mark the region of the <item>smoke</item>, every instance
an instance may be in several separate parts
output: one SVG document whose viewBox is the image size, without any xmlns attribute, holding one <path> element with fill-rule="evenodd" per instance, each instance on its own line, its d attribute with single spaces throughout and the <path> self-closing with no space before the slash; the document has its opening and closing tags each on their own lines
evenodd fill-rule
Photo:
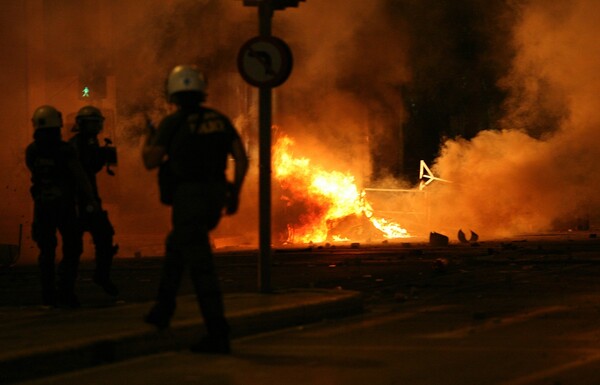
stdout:
<svg viewBox="0 0 600 385">
<path fill-rule="evenodd" d="M 129 114 L 142 110 L 146 111 L 156 108 L 157 104 L 164 103 L 164 86 L 167 73 L 177 64 L 196 64 L 201 68 L 209 80 L 209 102 L 217 104 L 223 100 L 222 95 L 232 91 L 220 87 L 222 78 L 236 73 L 235 60 L 238 48 L 251 33 L 251 10 L 243 7 L 241 2 L 226 2 L 211 0 L 194 1 L 188 0 L 177 0 L 168 2 L 154 1 L 141 8 L 142 14 L 132 20 L 128 17 L 140 9 L 139 4 L 121 3 L 114 5 L 123 9 L 114 12 L 122 17 L 115 24 L 127 26 L 123 40 L 117 45 L 118 75 L 120 83 L 119 96 L 122 101 L 124 113 Z"/>
<path fill-rule="evenodd" d="M 100 176 L 100 192 L 117 232 L 117 240 L 121 245 L 121 255 L 130 255 L 142 249 L 147 255 L 145 242 L 149 232 L 164 234 L 169 226 L 168 209 L 159 204 L 155 174 L 143 171 L 139 149 L 144 113 L 148 113 L 156 123 L 168 110 L 164 97 L 164 81 L 169 70 L 176 64 L 193 63 L 204 67 L 210 80 L 209 100 L 217 106 L 224 105 L 224 112 L 237 114 L 233 100 L 238 96 L 224 80 L 236 73 L 235 54 L 247 34 L 251 12 L 239 3 L 208 0 L 190 0 L 127 2 L 85 0 L 81 2 L 39 2 L 17 3 L 3 8 L 0 44 L 0 77 L 5 88 L 0 109 L 5 121 L 1 155 L 2 200 L 1 243 L 18 243 L 19 224 L 24 224 L 21 262 L 33 262 L 38 251 L 31 239 L 32 202 L 29 193 L 29 171 L 25 168 L 24 149 L 32 141 L 31 115 L 36 107 L 43 104 L 55 105 L 62 113 L 65 120 L 63 135 L 66 140 L 70 137 L 75 112 L 85 104 L 94 104 L 103 109 L 107 117 L 103 135 L 112 138 L 118 149 L 119 164 L 113 179 Z M 106 80 L 107 98 L 80 101 L 80 79 L 95 76 Z M 86 257 L 91 257 L 91 242 L 86 242 Z M 152 253 L 162 253 L 162 239 L 155 249 Z"/>
<path fill-rule="evenodd" d="M 345 7 L 333 2 L 314 4 L 286 13 L 286 31 L 291 33 L 294 52 L 300 52 L 302 62 L 292 75 L 286 95 L 303 115 L 290 118 L 294 111 L 287 111 L 285 129 L 302 138 L 297 145 L 302 154 L 331 165 L 333 169 L 354 172 L 363 183 L 369 183 L 371 166 L 385 164 L 371 149 L 384 150 L 385 141 L 367 142 L 374 138 L 372 127 L 380 127 L 385 132 L 394 131 L 383 111 L 395 110 L 393 117 L 399 125 L 405 122 L 406 170 L 417 169 L 417 161 L 438 152 L 433 172 L 452 183 L 435 182 L 427 188 L 428 199 L 402 198 L 415 201 L 407 211 L 422 212 L 421 225 L 415 223 L 414 232 L 436 230 L 453 234 L 460 228 L 470 228 L 488 237 L 574 227 L 576 219 L 592 219 L 598 215 L 598 175 L 594 165 L 598 155 L 598 44 L 595 38 L 598 27 L 593 21 L 599 6 L 593 1 L 548 2 L 538 1 L 472 1 L 458 2 L 371 2 L 357 2 Z M 321 15 L 336 13 L 336 21 L 324 20 Z M 450 138 L 439 144 L 442 134 Z M 395 186 L 404 182 L 395 179 Z"/>
<path fill-rule="evenodd" d="M 164 99 L 164 81 L 169 70 L 176 64 L 193 63 L 203 68 L 209 80 L 209 104 L 226 113 L 237 123 L 245 141 L 251 144 L 251 171 L 243 193 L 241 211 L 232 222 L 225 219 L 215 234 L 221 236 L 256 233 L 257 221 L 256 98 L 241 81 L 236 68 L 236 52 L 246 40 L 258 33 L 257 8 L 243 6 L 241 1 L 193 0 L 154 1 L 143 2 L 106 2 L 86 1 L 73 5 L 63 2 L 54 6 L 41 6 L 33 16 L 14 10 L 14 20 L 31 18 L 21 30 L 24 48 L 20 67 L 27 68 L 27 57 L 40 57 L 38 69 L 32 78 L 25 70 L 23 78 L 29 77 L 29 89 L 24 101 L 13 102 L 31 109 L 32 101 L 56 105 L 67 119 L 64 134 L 69 137 L 74 113 L 88 101 L 78 99 L 80 74 L 106 76 L 108 98 L 94 103 L 113 114 L 112 128 L 104 131 L 117 143 L 119 159 L 116 184 L 100 182 L 101 195 L 115 226 L 123 256 L 145 248 L 137 235 L 146 239 L 149 232 L 164 233 L 168 227 L 168 210 L 159 204 L 155 174 L 142 171 L 139 148 L 146 113 L 156 123 L 170 110 Z M 308 2 L 275 14 L 272 31 L 290 44 L 295 58 L 294 70 L 288 82 L 275 91 L 274 122 L 294 136 L 310 156 L 315 155 L 327 166 L 355 173 L 358 181 L 367 181 L 372 174 L 370 158 L 384 153 L 392 159 L 397 152 L 399 128 L 405 117 L 398 89 L 407 77 L 404 27 L 389 16 L 386 1 L 336 1 Z M 22 187 L 21 197 L 26 207 L 32 205 L 26 193 L 27 181 L 19 180 L 13 184 Z M 32 111 L 26 111 L 22 120 L 23 132 L 32 133 L 27 121 Z M 19 138 L 18 148 L 25 148 L 29 138 Z M 28 175 L 20 156 L 20 175 Z M 389 148 L 383 151 L 380 143 L 389 143 Z M 33 24 L 39 28 L 24 33 Z M 14 69 L 14 62 L 5 65 Z"/>
<path fill-rule="evenodd" d="M 595 17 L 600 11 L 600 4 L 593 0 L 584 0 L 565 2 L 550 2 L 534 0 L 519 5 L 520 17 L 514 28 L 513 39 L 517 50 L 510 71 L 500 84 L 509 92 L 504 116 L 499 123 L 502 129 L 498 131 L 483 131 L 471 140 L 457 139 L 445 141 L 434 171 L 454 183 L 432 185 L 434 226 L 443 227 L 453 232 L 460 228 L 472 228 L 490 236 L 511 235 L 522 232 L 548 231 L 560 224 L 572 227 L 574 218 L 597 218 L 600 202 L 597 197 L 600 179 L 596 163 L 600 156 L 599 135 L 600 115 L 597 108 L 600 103 L 600 79 L 597 72 L 600 67 L 600 44 L 596 37 L 600 28 Z"/>
<path fill-rule="evenodd" d="M 139 172 L 143 167 L 140 160 L 139 146 L 144 127 L 144 115 L 150 116 L 155 125 L 173 109 L 165 101 L 165 79 L 170 69 L 179 64 L 197 64 L 208 78 L 208 104 L 227 114 L 236 122 L 243 122 L 247 120 L 238 102 L 240 78 L 235 67 L 237 51 L 247 37 L 253 35 L 249 31 L 253 14 L 239 2 L 177 0 L 168 2 L 156 1 L 143 7 L 142 14 L 132 19 L 128 17 L 139 9 L 139 5 L 126 2 L 116 4 L 115 18 L 124 15 L 113 24 L 122 26 L 124 39 L 115 46 L 115 75 L 119 82 L 117 93 L 121 118 L 119 136 L 129 159 L 125 185 L 127 190 L 121 192 L 120 207 L 124 202 L 131 201 L 126 214 L 121 210 L 122 233 L 166 233 L 169 226 L 168 209 L 159 204 L 155 172 Z M 233 222 L 225 218 L 215 234 L 215 238 L 231 237 L 234 244 L 244 244 L 254 240 L 242 239 L 236 226 L 238 220 L 246 223 L 243 233 L 255 234 L 258 230 L 246 224 L 256 222 L 257 214 L 255 201 L 258 194 L 249 182 L 243 192 L 241 209 Z M 247 125 L 239 127 L 246 141 L 251 134 Z M 150 252 L 162 253 L 161 246 Z M 132 245 L 129 254 L 136 251 Z"/>
<path fill-rule="evenodd" d="M 469 228 L 489 236 L 548 230 L 561 220 L 576 216 L 598 216 L 598 172 L 594 166 L 599 154 L 599 45 L 596 38 L 599 27 L 593 18 L 600 10 L 596 0 L 550 2 L 541 0 L 452 1 L 390 0 L 311 0 L 274 14 L 273 34 L 284 39 L 294 51 L 294 67 L 288 82 L 274 90 L 274 123 L 296 140 L 298 154 L 317 160 L 325 168 L 354 174 L 359 185 L 406 185 L 400 177 L 418 169 L 418 159 L 435 159 L 435 174 L 453 183 L 434 182 L 428 188 L 428 206 L 415 208 L 432 214 L 428 230 L 451 231 Z M 117 189 L 115 201 L 106 200 L 125 254 L 134 251 L 140 240 L 124 240 L 128 234 L 164 233 L 168 227 L 168 210 L 158 203 L 156 174 L 142 171 L 139 149 L 145 112 L 156 122 L 170 110 L 163 97 L 166 73 L 176 64 L 196 63 L 206 71 L 209 81 L 209 104 L 231 116 L 250 145 L 252 170 L 243 192 L 241 211 L 233 220 L 225 219 L 215 234 L 222 237 L 255 234 L 257 225 L 256 93 L 242 84 L 236 68 L 237 50 L 258 31 L 256 8 L 243 6 L 241 1 L 201 0 L 154 0 L 143 2 L 64 2 L 43 8 L 36 18 L 30 15 L 31 6 L 13 5 L 5 7 L 2 18 L 0 77 L 7 88 L 0 110 L 13 125 L 4 129 L 2 179 L 4 216 L 1 223 L 5 242 L 14 243 L 20 222 L 28 225 L 31 209 L 23 152 L 31 137 L 30 117 L 36 104 L 55 104 L 68 119 L 86 102 L 78 99 L 78 75 L 95 67 L 108 75 L 108 91 L 116 97 L 98 103 L 115 114 L 113 129 L 107 133 L 118 145 Z M 441 135 L 451 138 L 440 144 Z"/>
<path fill-rule="evenodd" d="M 27 79 L 27 61 L 26 52 L 22 47 L 26 45 L 26 24 L 22 23 L 14 25 L 12 18 L 25 7 L 19 3 L 10 3 L 0 13 L 0 83 L 4 89 L 0 98 L 0 112 L 3 122 L 1 131 L 2 137 L 0 144 L 0 193 L 1 204 L 0 229 L 0 243 L 14 245 L 19 244 L 19 231 L 20 225 L 26 225 L 30 217 L 28 210 L 30 200 L 28 175 L 24 167 L 24 158 L 25 144 L 31 137 L 28 129 L 30 114 L 26 107 L 27 99 L 26 89 Z"/>
<path fill-rule="evenodd" d="M 279 93 L 282 100 L 280 119 L 283 129 L 295 138 L 299 151 L 309 157 L 316 157 L 324 166 L 354 173 L 359 181 L 367 183 L 372 175 L 371 160 L 373 156 L 396 157 L 398 152 L 400 126 L 405 117 L 404 109 L 398 89 L 410 76 L 406 63 L 406 35 L 403 22 L 390 17 L 387 1 L 331 0 L 327 1 L 301 3 L 298 9 L 289 9 L 275 16 L 275 31 L 289 43 L 295 56 L 295 64 L 291 77 Z M 380 163 L 393 166 L 397 159 Z M 384 148 L 387 142 L 390 148 Z"/>
</svg>

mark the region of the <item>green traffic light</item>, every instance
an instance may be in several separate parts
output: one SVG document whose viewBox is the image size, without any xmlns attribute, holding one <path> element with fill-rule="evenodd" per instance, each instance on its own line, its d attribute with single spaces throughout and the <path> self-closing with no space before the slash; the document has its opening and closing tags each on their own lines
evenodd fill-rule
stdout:
<svg viewBox="0 0 600 385">
<path fill-rule="evenodd" d="M 88 86 L 84 86 L 84 88 L 82 90 L 82 95 L 80 95 L 84 98 L 89 98 L 90 96 L 90 90 Z"/>
</svg>

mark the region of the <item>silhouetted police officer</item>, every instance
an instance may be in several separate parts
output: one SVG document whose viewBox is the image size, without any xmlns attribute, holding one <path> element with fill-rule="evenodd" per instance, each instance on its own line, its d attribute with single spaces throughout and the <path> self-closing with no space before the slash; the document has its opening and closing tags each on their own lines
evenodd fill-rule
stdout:
<svg viewBox="0 0 600 385">
<path fill-rule="evenodd" d="M 91 186 L 77 158 L 73 147 L 61 139 L 62 114 L 52 106 L 45 105 L 36 109 L 33 115 L 34 141 L 26 148 L 26 163 L 31 173 L 32 186 L 30 190 L 34 203 L 34 216 L 32 226 L 32 237 L 39 247 L 40 252 L 38 260 L 41 278 L 43 304 L 48 306 L 60 305 L 75 308 L 80 306 L 74 291 L 79 261 L 82 251 L 82 239 L 76 211 L 76 197 L 79 191 L 84 200 L 84 207 L 89 212 L 95 211 L 97 206 L 93 196 Z M 58 297 L 55 285 L 55 255 L 57 243 L 57 229 L 62 236 L 62 258 L 58 267 Z"/>
<path fill-rule="evenodd" d="M 105 118 L 97 107 L 89 105 L 80 109 L 76 116 L 76 124 L 72 131 L 78 132 L 69 141 L 75 148 L 79 159 L 91 184 L 94 196 L 99 205 L 99 209 L 93 213 L 88 213 L 84 210 L 79 210 L 82 230 L 90 233 L 95 247 L 95 259 L 96 265 L 93 280 L 96 284 L 103 288 L 106 293 L 112 296 L 118 295 L 118 289 L 110 279 L 110 272 L 114 256 L 119 248 L 113 244 L 114 229 L 108 217 L 108 213 L 101 206 L 101 201 L 98 191 L 96 175 L 105 166 L 116 163 L 116 147 L 99 145 L 98 134 L 102 131 Z M 80 196 L 79 200 L 84 202 L 84 197 Z"/>
<path fill-rule="evenodd" d="M 172 230 L 166 241 L 166 254 L 156 303 L 144 320 L 160 329 L 168 327 L 176 305 L 176 296 L 185 266 L 189 266 L 190 273 L 207 331 L 207 336 L 192 346 L 191 351 L 198 352 L 226 354 L 230 352 L 229 337 L 229 327 L 224 315 L 224 307 L 209 240 L 209 231 L 216 227 L 225 208 L 227 215 L 237 212 L 239 192 L 248 169 L 248 162 L 245 150 L 239 135 L 227 117 L 217 111 L 201 106 L 206 97 L 206 82 L 204 76 L 193 66 L 181 65 L 172 70 L 167 81 L 167 93 L 169 101 L 177 106 L 177 110 L 162 120 L 155 135 L 149 133 L 143 151 L 143 161 L 147 169 L 159 168 L 159 181 L 163 203 L 172 204 Z M 233 184 L 227 181 L 225 173 L 229 154 L 235 161 L 235 174 Z"/>
</svg>

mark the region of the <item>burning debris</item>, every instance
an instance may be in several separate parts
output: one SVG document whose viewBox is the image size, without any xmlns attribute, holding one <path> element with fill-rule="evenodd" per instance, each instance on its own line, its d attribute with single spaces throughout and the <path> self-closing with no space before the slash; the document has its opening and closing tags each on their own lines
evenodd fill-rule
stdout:
<svg viewBox="0 0 600 385">
<path fill-rule="evenodd" d="M 303 243 L 333 241 L 349 241 L 360 237 L 367 238 L 373 228 L 379 231 L 379 235 L 387 239 L 405 238 L 410 236 L 407 231 L 398 224 L 376 216 L 371 203 L 366 199 L 364 191 L 359 191 L 353 175 L 336 171 L 327 171 L 307 158 L 296 157 L 293 152 L 294 140 L 287 136 L 279 135 L 274 146 L 273 159 L 274 178 L 279 182 L 286 208 L 287 226 L 286 243 Z"/>
<path fill-rule="evenodd" d="M 457 237 L 461 243 L 466 243 L 477 242 L 479 238 L 478 234 L 470 230 L 471 234 L 470 238 L 468 239 L 467 240 L 465 233 L 461 230 L 463 229 L 459 229 Z"/>
<path fill-rule="evenodd" d="M 435 232 L 431 232 L 430 234 L 429 241 L 430 245 L 437 247 L 439 247 L 448 246 L 449 242 L 449 238 L 445 235 Z"/>
</svg>

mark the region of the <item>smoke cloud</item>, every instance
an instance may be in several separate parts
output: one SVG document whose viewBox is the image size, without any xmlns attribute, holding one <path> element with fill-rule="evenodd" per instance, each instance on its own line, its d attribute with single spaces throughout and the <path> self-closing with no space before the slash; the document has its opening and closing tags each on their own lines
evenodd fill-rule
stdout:
<svg viewBox="0 0 600 385">
<path fill-rule="evenodd" d="M 592 0 L 565 2 L 530 1 L 519 5 L 520 17 L 514 29 L 513 38 L 517 53 L 508 74 L 501 82 L 509 93 L 499 131 L 483 131 L 470 141 L 462 139 L 448 140 L 443 145 L 441 155 L 436 161 L 435 171 L 443 178 L 455 183 L 432 186 L 434 225 L 454 232 L 459 228 L 472 228 L 490 236 L 513 235 L 517 233 L 573 228 L 573 219 L 597 218 L 600 207 L 597 192 L 600 185 L 600 175 L 595 164 L 600 155 L 599 128 L 600 79 L 597 70 L 600 66 L 600 45 L 595 37 L 600 28 L 595 17 L 600 11 L 600 4 Z"/>
<path fill-rule="evenodd" d="M 2 9 L 0 76 L 4 88 L 0 111 L 5 118 L 2 146 L 2 217 L 0 221 L 0 242 L 14 244 L 18 243 L 19 224 L 23 225 L 23 243 L 21 262 L 34 262 L 38 251 L 31 239 L 32 202 L 29 193 L 29 171 L 25 168 L 24 149 L 32 140 L 31 114 L 35 108 L 43 104 L 55 105 L 62 113 L 65 121 L 63 132 L 64 139 L 70 138 L 76 110 L 87 104 L 94 104 L 103 109 L 107 118 L 102 136 L 110 137 L 117 145 L 119 161 L 114 178 L 99 174 L 100 194 L 116 229 L 116 240 L 121 246 L 120 256 L 137 253 L 156 255 L 162 253 L 164 235 L 169 227 L 169 210 L 159 204 L 155 173 L 145 172 L 141 163 L 139 147 L 144 125 L 143 113 L 147 113 L 156 123 L 170 109 L 164 99 L 164 84 L 167 73 L 176 64 L 192 63 L 202 66 L 210 79 L 209 99 L 213 105 L 236 118 L 240 108 L 235 102 L 239 90 L 226 82 L 236 73 L 235 56 L 250 27 L 251 10 L 242 7 L 241 2 L 226 2 L 210 0 L 192 1 L 105 1 L 86 0 L 76 3 L 65 1 L 51 2 L 35 1 L 10 5 Z M 106 79 L 107 98 L 98 100 L 79 100 L 80 77 L 95 73 Z M 89 237 L 85 244 L 84 258 L 91 258 L 93 249 Z"/>
<path fill-rule="evenodd" d="M 390 17 L 387 1 L 353 1 L 333 0 L 324 2 L 301 3 L 299 9 L 289 9 L 276 17 L 282 37 L 289 41 L 295 56 L 295 66 L 291 79 L 285 84 L 280 93 L 282 99 L 281 120 L 284 130 L 296 138 L 298 149 L 308 157 L 316 156 L 325 167 L 331 166 L 338 170 L 352 172 L 360 182 L 368 183 L 372 176 L 371 157 L 379 155 L 391 159 L 379 163 L 391 165 L 397 163 L 400 142 L 399 131 L 405 116 L 403 105 L 398 89 L 410 76 L 407 65 L 406 49 L 407 41 L 404 21 Z M 390 148 L 384 148 L 387 142 Z"/>
<path fill-rule="evenodd" d="M 412 196 L 397 204 L 408 211 L 428 213 L 416 221 L 405 218 L 410 232 L 473 230 L 488 237 L 554 229 L 558 222 L 578 217 L 598 218 L 598 172 L 595 163 L 599 155 L 600 50 L 595 17 L 600 11 L 600 4 L 593 0 L 550 2 L 539 0 L 454 1 L 391 0 L 309 0 L 275 15 L 272 33 L 288 42 L 294 54 L 294 68 L 288 81 L 274 91 L 274 124 L 295 139 L 298 155 L 313 159 L 325 168 L 354 174 L 360 187 L 413 187 L 419 159 L 434 160 L 434 174 L 453 183 L 433 182 L 427 189 L 427 204 Z M 108 89 L 116 98 L 99 102 L 101 108 L 113 111 L 114 121 L 105 134 L 115 139 L 119 154 L 116 180 L 99 182 L 124 255 L 162 253 L 162 239 L 169 226 L 169 210 L 158 203 L 156 174 L 143 171 L 139 150 L 145 112 L 156 123 L 170 108 L 164 101 L 164 77 L 175 64 L 194 63 L 204 68 L 209 80 L 209 104 L 231 116 L 250 149 L 251 169 L 238 216 L 223 221 L 214 236 L 233 244 L 257 245 L 257 97 L 236 72 L 237 49 L 258 31 L 256 8 L 242 6 L 242 1 L 201 0 L 99 1 L 88 0 L 75 4 L 65 1 L 40 6 L 7 5 L 2 14 L 0 77 L 9 92 L 3 93 L 0 111 L 11 124 L 4 127 L 1 157 L 2 199 L 1 242 L 15 243 L 19 224 L 24 224 L 24 236 L 28 238 L 31 214 L 28 173 L 24 165 L 24 149 L 31 139 L 30 115 L 38 104 L 53 104 L 66 115 L 65 136 L 69 137 L 73 114 L 86 102 L 78 99 L 78 75 L 95 66 L 108 73 Z M 36 250 L 29 239 L 26 259 L 33 262 Z"/>
</svg>

